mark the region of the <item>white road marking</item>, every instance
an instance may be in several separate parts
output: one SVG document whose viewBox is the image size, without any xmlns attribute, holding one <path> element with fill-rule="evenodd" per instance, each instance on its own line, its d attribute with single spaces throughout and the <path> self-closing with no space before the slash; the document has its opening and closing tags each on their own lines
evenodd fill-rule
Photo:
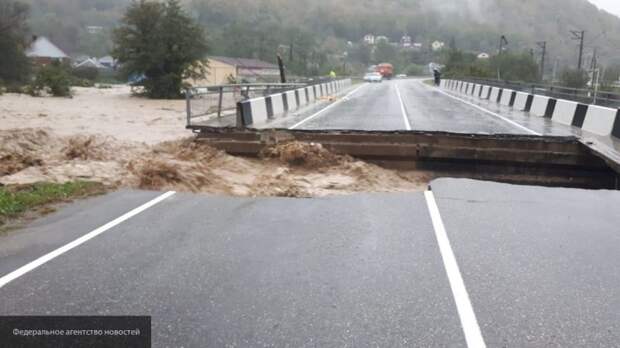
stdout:
<svg viewBox="0 0 620 348">
<path fill-rule="evenodd" d="M 0 278 L 0 288 L 4 287 L 5 285 L 42 265 L 90 240 L 125 221 L 133 217 L 150 208 L 176 193 L 173 191 L 169 191 L 121 216 L 75 240 L 35 260 Z"/>
<path fill-rule="evenodd" d="M 475 108 L 486 113 L 501 119 L 506 122 L 510 123 L 512 125 L 529 133 L 534 135 L 541 136 L 542 134 L 532 130 L 513 121 L 505 117 L 491 111 L 469 102 L 465 100 L 452 95 L 444 91 L 439 88 L 435 88 L 435 90 L 451 98 L 459 101 L 465 104 Z"/>
<path fill-rule="evenodd" d="M 331 104 L 314 114 L 308 117 L 289 128 L 290 129 L 292 130 L 317 117 L 326 111 L 338 105 L 343 102 L 348 100 L 350 96 L 351 96 L 363 87 L 364 87 L 368 84 L 365 83 L 363 84 L 347 94 L 341 99 Z"/>
<path fill-rule="evenodd" d="M 405 124 L 406 130 L 410 130 L 412 129 L 408 118 L 404 103 L 400 92 L 398 86 L 398 84 L 395 84 L 395 87 L 396 91 L 399 101 L 403 118 Z"/>
<path fill-rule="evenodd" d="M 448 237 L 433 193 L 432 191 L 426 191 L 425 196 L 440 251 L 453 295 L 468 348 L 484 348 L 486 345 L 479 326 L 468 294 L 461 274 Z"/>
</svg>

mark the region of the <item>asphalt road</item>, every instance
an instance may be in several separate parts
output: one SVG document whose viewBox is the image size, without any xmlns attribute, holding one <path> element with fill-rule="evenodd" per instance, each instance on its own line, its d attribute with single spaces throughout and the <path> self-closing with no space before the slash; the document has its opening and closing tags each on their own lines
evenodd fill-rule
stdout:
<svg viewBox="0 0 620 348">
<path fill-rule="evenodd" d="M 229 346 L 354 347 L 377 346 L 402 347 L 464 347 L 475 335 L 476 327 L 488 347 L 566 347 L 616 346 L 620 340 L 620 248 L 619 192 L 519 186 L 442 178 L 431 183 L 439 215 L 433 215 L 428 193 L 374 194 L 308 199 L 264 198 L 232 198 L 185 194 L 173 195 L 0 287 L 0 315 L 52 314 L 83 315 L 149 315 L 153 316 L 153 346 Z M 0 237 L 0 285 L 8 272 L 87 233 L 161 194 L 155 192 L 125 191 L 71 205 L 18 231 Z M 450 248 L 446 249 L 437 218 L 443 223 Z M 449 267 L 451 255 L 458 266 L 456 271 Z M 467 308 L 478 322 L 467 321 Z M 471 301 L 465 301 L 458 291 L 468 293 Z"/>
<path fill-rule="evenodd" d="M 382 130 L 391 131 L 414 130 L 485 134 L 572 135 L 576 132 L 569 127 L 553 123 L 548 119 L 537 117 L 531 117 L 525 113 L 475 98 L 450 93 L 426 84 L 420 79 L 397 79 L 376 83 L 366 83 L 352 87 L 347 94 L 340 95 L 333 103 L 317 105 L 288 115 L 269 123 L 266 127 L 305 129 Z"/>
</svg>

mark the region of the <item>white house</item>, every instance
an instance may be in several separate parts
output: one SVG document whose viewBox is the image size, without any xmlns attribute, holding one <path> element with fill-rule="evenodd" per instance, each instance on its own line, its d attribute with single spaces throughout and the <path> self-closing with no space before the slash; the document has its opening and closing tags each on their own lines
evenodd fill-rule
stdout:
<svg viewBox="0 0 620 348">
<path fill-rule="evenodd" d="M 86 31 L 90 34 L 98 34 L 102 32 L 103 32 L 104 28 L 101 26 L 86 26 Z"/>
<path fill-rule="evenodd" d="M 412 40 L 411 36 L 407 35 L 405 35 L 401 37 L 400 43 L 401 47 L 405 48 L 409 48 L 412 47 Z"/>
<path fill-rule="evenodd" d="M 110 68 L 115 68 L 117 64 L 117 62 L 112 56 L 108 55 L 98 59 L 98 63 L 105 67 Z"/>
<path fill-rule="evenodd" d="M 381 35 L 376 37 L 375 42 L 376 43 L 382 42 L 389 43 L 389 38 L 385 36 Z"/>
<path fill-rule="evenodd" d="M 363 40 L 365 44 L 370 45 L 374 45 L 375 43 L 375 36 L 372 34 L 368 34 L 364 36 Z"/>
</svg>

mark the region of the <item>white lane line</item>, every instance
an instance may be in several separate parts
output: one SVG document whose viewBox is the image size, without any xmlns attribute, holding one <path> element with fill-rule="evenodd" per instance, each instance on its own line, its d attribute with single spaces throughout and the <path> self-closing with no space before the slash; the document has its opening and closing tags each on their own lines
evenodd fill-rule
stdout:
<svg viewBox="0 0 620 348">
<path fill-rule="evenodd" d="M 412 129 L 408 118 L 404 103 L 400 92 L 398 86 L 398 84 L 395 84 L 395 87 L 396 91 L 399 101 L 403 118 L 405 124 L 406 130 L 410 130 Z"/>
<path fill-rule="evenodd" d="M 541 136 L 542 134 L 532 130 L 513 121 L 507 118 L 496 113 L 486 109 L 462 99 L 452 95 L 444 91 L 439 88 L 435 88 L 435 90 L 451 98 L 459 101 L 465 104 L 475 108 L 486 113 L 501 119 L 506 122 L 533 135 Z"/>
<path fill-rule="evenodd" d="M 461 274 L 441 217 L 434 195 L 432 191 L 426 191 L 425 196 L 440 251 L 456 305 L 467 344 L 468 348 L 484 348 L 486 346 Z"/>
<path fill-rule="evenodd" d="M 364 84 L 363 84 L 347 94 L 344 97 L 337 101 L 331 104 L 314 114 L 308 117 L 289 128 L 290 129 L 292 130 L 317 117 L 326 111 L 334 107 L 347 100 L 351 96 L 359 90 L 367 85 L 365 82 Z"/>
<path fill-rule="evenodd" d="M 0 278 L 0 288 L 1 288 L 10 282 L 18 278 L 40 266 L 92 239 L 108 230 L 133 217 L 150 208 L 176 193 L 173 191 L 169 191 L 121 216 L 69 243 L 35 260 Z"/>
</svg>

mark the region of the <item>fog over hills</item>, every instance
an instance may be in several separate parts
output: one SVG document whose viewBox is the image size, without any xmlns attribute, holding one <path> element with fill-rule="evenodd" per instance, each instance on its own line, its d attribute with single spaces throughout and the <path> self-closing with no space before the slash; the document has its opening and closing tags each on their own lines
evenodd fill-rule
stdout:
<svg viewBox="0 0 620 348">
<path fill-rule="evenodd" d="M 436 40 L 455 43 L 458 48 L 469 51 L 495 53 L 502 33 L 508 37 L 510 50 L 527 51 L 536 47 L 536 41 L 548 41 L 549 59 L 563 65 L 575 65 L 577 60 L 577 42 L 571 38 L 571 30 L 585 30 L 585 61 L 588 65 L 595 48 L 602 63 L 620 63 L 620 18 L 602 11 L 586 0 L 455 0 L 447 1 L 425 0 L 269 0 L 183 0 L 186 9 L 206 27 L 214 54 L 261 55 L 262 48 L 236 49 L 232 45 L 249 45 L 236 37 L 245 29 L 249 40 L 259 34 L 264 45 L 287 42 L 291 32 L 299 32 L 315 45 L 309 50 L 338 51 L 347 41 L 358 42 L 366 34 L 384 35 L 396 42 L 405 34 L 412 36 L 413 40 L 427 45 Z M 31 25 L 33 32 L 49 36 L 66 50 L 72 53 L 102 54 L 108 47 L 100 42 L 120 17 L 130 0 L 23 0 L 31 5 L 32 13 Z M 100 26 L 105 29 L 100 36 L 86 33 L 86 26 Z"/>
</svg>

